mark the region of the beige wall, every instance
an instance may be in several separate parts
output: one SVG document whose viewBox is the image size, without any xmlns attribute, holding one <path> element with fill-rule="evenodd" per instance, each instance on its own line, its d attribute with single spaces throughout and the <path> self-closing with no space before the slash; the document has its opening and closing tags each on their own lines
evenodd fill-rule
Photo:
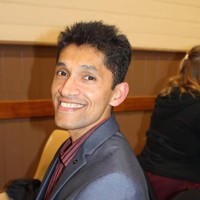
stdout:
<svg viewBox="0 0 200 200">
<path fill-rule="evenodd" d="M 97 1 L 89 0 L 75 0 L 71 1 L 65 0 L 11 0 L 0 0 L 0 42 L 12 42 L 19 43 L 23 42 L 34 43 L 42 43 L 55 44 L 58 33 L 65 26 L 81 20 L 102 20 L 107 23 L 116 24 L 129 38 L 133 46 L 134 47 L 139 48 L 185 50 L 196 44 L 200 43 L 200 0 L 145 0 L 95 0 Z"/>
</svg>

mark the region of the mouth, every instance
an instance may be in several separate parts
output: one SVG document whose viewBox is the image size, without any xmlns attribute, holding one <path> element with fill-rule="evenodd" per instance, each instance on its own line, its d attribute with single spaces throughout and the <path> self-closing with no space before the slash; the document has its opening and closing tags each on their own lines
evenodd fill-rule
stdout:
<svg viewBox="0 0 200 200">
<path fill-rule="evenodd" d="M 60 102 L 60 106 L 64 108 L 75 109 L 84 107 L 84 105 L 82 104 L 74 103 Z"/>
</svg>

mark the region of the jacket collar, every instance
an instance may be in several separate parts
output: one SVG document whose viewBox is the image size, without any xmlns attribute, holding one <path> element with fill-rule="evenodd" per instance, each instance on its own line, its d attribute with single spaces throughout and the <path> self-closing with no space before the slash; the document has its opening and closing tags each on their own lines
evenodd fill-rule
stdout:
<svg viewBox="0 0 200 200">
<path fill-rule="evenodd" d="M 63 172 L 62 176 L 59 178 L 58 182 L 52 192 L 50 199 L 54 199 L 59 192 L 68 180 L 87 163 L 86 156 L 86 155 L 90 155 L 100 146 L 107 140 L 115 134 L 119 129 L 119 125 L 116 120 L 114 116 L 114 114 L 112 114 L 110 118 L 97 128 L 86 140 L 81 146 L 74 158 L 69 164 Z M 57 159 L 54 159 L 54 160 L 51 165 L 43 182 L 43 189 L 41 186 L 41 190 L 46 190 L 47 189 L 45 189 L 48 183 L 52 173 L 54 170 L 56 163 Z M 44 194 L 46 192 L 45 191 L 42 193 Z"/>
</svg>

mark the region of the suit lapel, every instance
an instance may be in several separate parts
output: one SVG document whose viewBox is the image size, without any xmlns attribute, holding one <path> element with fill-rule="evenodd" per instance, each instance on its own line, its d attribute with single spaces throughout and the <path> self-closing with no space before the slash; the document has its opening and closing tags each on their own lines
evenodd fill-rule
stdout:
<svg viewBox="0 0 200 200">
<path fill-rule="evenodd" d="M 44 177 L 41 185 L 40 188 L 39 192 L 37 196 L 36 200 L 39 200 L 44 199 L 44 196 L 49 182 L 52 175 L 52 173 L 53 173 L 57 163 L 58 158 L 57 155 L 59 154 L 56 154 L 56 155 L 48 169 L 48 171 L 45 175 L 45 177 Z"/>
<path fill-rule="evenodd" d="M 62 176 L 59 178 L 58 182 L 52 192 L 50 199 L 55 199 L 57 195 L 62 188 L 69 180 L 76 173 L 86 164 L 87 164 L 86 155 L 90 155 L 100 146 L 114 134 L 119 130 L 119 126 L 115 119 L 114 115 L 113 114 L 109 120 L 108 120 L 94 131 L 86 140 L 81 146 L 74 158 L 69 164 L 63 172 Z M 46 179 L 50 177 L 52 173 L 52 171 Z"/>
<path fill-rule="evenodd" d="M 39 200 L 44 199 L 44 196 L 46 192 L 49 182 L 54 171 L 59 157 L 58 158 L 60 150 L 65 142 L 63 142 L 63 143 L 59 148 L 56 153 L 47 170 L 47 172 L 46 172 L 41 184 L 38 195 L 37 196 L 36 200 Z"/>
</svg>

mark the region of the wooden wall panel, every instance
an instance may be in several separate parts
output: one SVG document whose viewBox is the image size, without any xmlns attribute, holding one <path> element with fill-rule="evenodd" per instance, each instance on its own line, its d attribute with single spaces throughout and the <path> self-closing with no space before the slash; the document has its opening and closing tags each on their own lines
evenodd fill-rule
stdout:
<svg viewBox="0 0 200 200">
<path fill-rule="evenodd" d="M 42 149 L 49 135 L 55 128 L 53 117 L 49 118 L 44 118 L 8 120 L 0 120 L 0 157 L 1 161 L 0 164 L 0 189 L 9 181 L 17 178 L 28 177 L 33 177 L 37 166 Z"/>
<path fill-rule="evenodd" d="M 40 117 L 50 117 L 54 116 L 54 111 L 53 104 L 51 99 L 42 99 L 40 100 L 36 100 L 16 101 L 0 101 L 0 120 L 9 119 L 29 118 Z M 127 97 L 122 104 L 121 104 L 113 109 L 114 112 L 128 112 L 145 111 L 149 111 L 153 109 L 155 100 L 155 97 L 151 96 L 146 96 L 144 97 Z"/>
<path fill-rule="evenodd" d="M 146 131 L 148 128 L 150 120 L 151 112 L 152 111 L 148 111 L 144 112 L 137 112 L 121 113 L 117 113 L 116 116 L 117 119 L 120 123 L 120 127 L 123 133 L 124 133 L 136 154 L 139 154 L 143 148 L 144 145 L 146 141 Z"/>
<path fill-rule="evenodd" d="M 54 71 L 56 48 L 52 46 L 34 46 L 12 45 L 0 45 L 0 101 L 24 101 L 33 100 L 50 99 L 50 88 Z M 9 180 L 21 177 L 31 177 L 34 173 L 43 146 L 51 131 L 56 127 L 54 123 L 53 117 L 38 117 L 34 118 L 28 118 L 0 120 L 0 160 L 0 188 Z M 130 89 L 129 98 L 136 98 L 138 95 L 143 97 L 156 95 L 163 86 L 168 77 L 176 74 L 180 61 L 184 56 L 184 52 L 165 52 L 142 50 L 134 50 L 134 56 L 126 79 L 130 85 Z M 116 113 L 116 117 L 121 125 L 122 130 L 128 139 L 136 153 L 140 152 L 145 142 L 145 134 L 149 124 L 151 111 L 143 111 L 130 112 Z"/>
<path fill-rule="evenodd" d="M 0 78 L 0 100 L 24 99 L 51 98 L 50 92 L 50 88 L 54 71 L 56 51 L 55 47 L 30 46 L 15 45 L 0 45 L 0 73 L 1 71 Z"/>
<path fill-rule="evenodd" d="M 130 85 L 130 89 L 129 96 L 142 96 L 157 95 L 161 89 L 162 89 L 166 82 L 168 78 L 168 77 L 176 75 L 181 61 L 185 54 L 182 52 L 166 52 L 138 50 L 134 50 L 136 51 L 133 51 L 133 57 L 131 65 L 128 73 L 126 79 L 129 83 Z"/>
</svg>

